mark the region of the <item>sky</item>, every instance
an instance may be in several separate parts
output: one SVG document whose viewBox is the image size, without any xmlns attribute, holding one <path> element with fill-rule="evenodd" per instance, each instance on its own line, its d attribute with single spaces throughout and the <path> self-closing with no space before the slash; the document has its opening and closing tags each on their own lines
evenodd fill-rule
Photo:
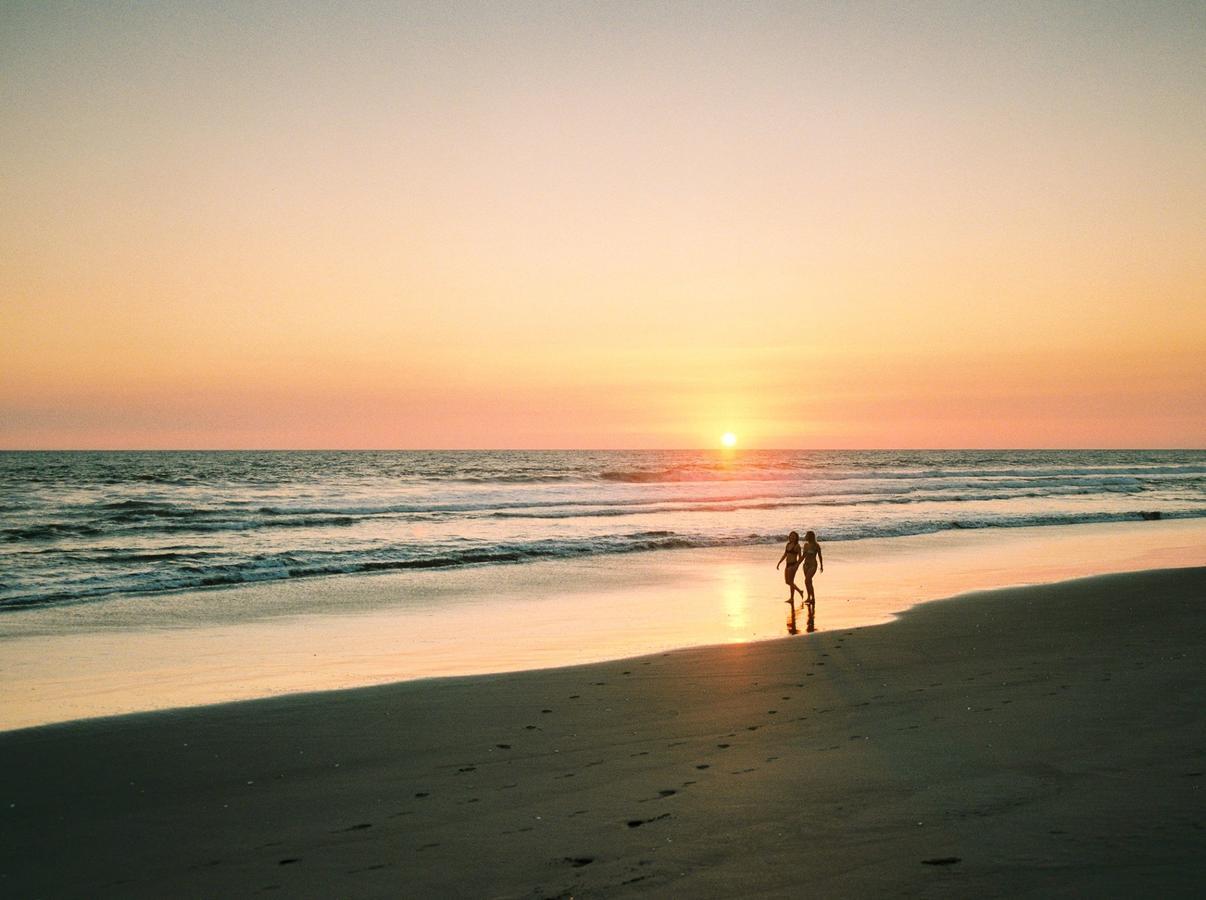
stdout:
<svg viewBox="0 0 1206 900">
<path fill-rule="evenodd" d="M 7 0 L 0 8 L 0 448 L 710 448 L 731 431 L 741 447 L 1206 447 L 1206 5 L 1199 3 L 819 3 L 68 3 Z"/>
</svg>

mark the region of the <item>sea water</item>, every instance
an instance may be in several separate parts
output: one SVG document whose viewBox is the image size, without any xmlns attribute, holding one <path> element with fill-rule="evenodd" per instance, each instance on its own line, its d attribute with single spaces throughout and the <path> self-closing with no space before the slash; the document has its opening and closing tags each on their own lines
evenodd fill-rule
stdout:
<svg viewBox="0 0 1206 900">
<path fill-rule="evenodd" d="M 823 542 L 941 531 L 1206 516 L 1206 451 L 430 451 L 252 452 L 0 452 L 0 610 L 85 603 L 132 595 L 153 595 L 169 605 L 175 592 L 204 587 L 410 569 L 450 568 L 680 548 L 752 545 L 781 541 L 788 530 L 814 530 Z"/>
</svg>

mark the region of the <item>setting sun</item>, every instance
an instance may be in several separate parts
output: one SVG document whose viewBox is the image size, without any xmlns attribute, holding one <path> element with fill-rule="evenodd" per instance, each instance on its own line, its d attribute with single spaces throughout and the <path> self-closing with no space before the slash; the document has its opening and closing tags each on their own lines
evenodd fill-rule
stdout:
<svg viewBox="0 0 1206 900">
<path fill-rule="evenodd" d="M 726 432 L 721 437 L 721 442 L 724 447 L 729 448 L 734 447 L 737 441 L 737 438 L 735 434 L 731 432 Z"/>
</svg>

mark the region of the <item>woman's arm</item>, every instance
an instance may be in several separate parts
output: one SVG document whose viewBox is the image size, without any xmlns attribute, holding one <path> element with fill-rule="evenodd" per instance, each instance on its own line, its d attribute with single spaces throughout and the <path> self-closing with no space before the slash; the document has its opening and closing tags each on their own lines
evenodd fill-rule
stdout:
<svg viewBox="0 0 1206 900">
<path fill-rule="evenodd" d="M 780 566 L 787 557 L 787 551 L 785 550 L 783 554 L 780 558 L 776 565 L 776 570 L 778 570 Z"/>
<path fill-rule="evenodd" d="M 819 543 L 817 546 L 817 554 L 820 572 L 824 572 L 823 557 L 822 553 Z"/>
</svg>

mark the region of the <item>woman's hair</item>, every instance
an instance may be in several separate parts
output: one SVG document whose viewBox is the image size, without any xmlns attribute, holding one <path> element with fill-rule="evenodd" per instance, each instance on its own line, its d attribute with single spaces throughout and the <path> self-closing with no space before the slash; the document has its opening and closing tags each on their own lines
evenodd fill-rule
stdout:
<svg viewBox="0 0 1206 900">
<path fill-rule="evenodd" d="M 799 536 L 797 532 L 793 530 L 789 533 L 788 538 L 788 542 L 799 542 Z"/>
<path fill-rule="evenodd" d="M 805 536 L 805 540 L 811 542 L 815 542 L 816 540 L 815 532 L 811 530 L 807 531 Z"/>
</svg>

